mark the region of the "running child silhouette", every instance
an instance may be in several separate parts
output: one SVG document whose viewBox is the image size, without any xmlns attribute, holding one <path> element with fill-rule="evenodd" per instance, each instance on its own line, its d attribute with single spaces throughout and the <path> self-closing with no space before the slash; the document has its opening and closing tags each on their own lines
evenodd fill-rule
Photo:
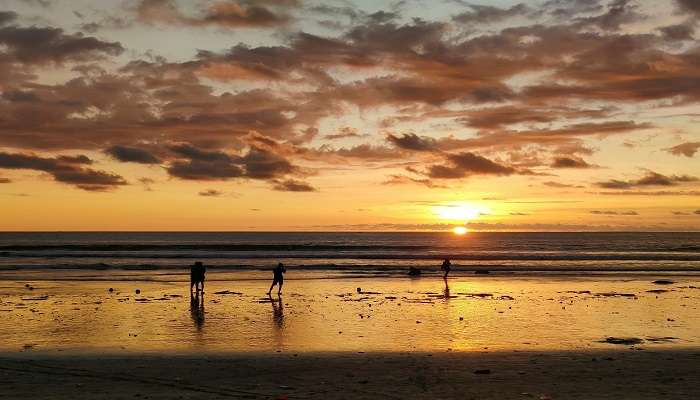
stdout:
<svg viewBox="0 0 700 400">
<path fill-rule="evenodd" d="M 281 294 L 283 283 L 283 279 L 284 279 L 283 275 L 286 271 L 286 269 L 282 263 L 278 263 L 277 267 L 273 268 L 273 281 L 271 286 L 267 294 L 271 294 L 271 292 L 276 283 L 278 285 L 278 294 Z"/>
</svg>

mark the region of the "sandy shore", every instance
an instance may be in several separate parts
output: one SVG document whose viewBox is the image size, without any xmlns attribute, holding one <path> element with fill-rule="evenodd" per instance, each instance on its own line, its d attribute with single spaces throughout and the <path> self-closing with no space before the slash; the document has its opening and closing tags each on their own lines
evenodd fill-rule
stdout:
<svg viewBox="0 0 700 400">
<path fill-rule="evenodd" d="M 0 338 L 0 352 L 83 352 L 120 353 L 205 352 L 215 354 L 222 352 L 380 352 L 509 351 L 609 350 L 618 347 L 634 347 L 648 350 L 697 348 L 700 344 L 700 284 L 697 277 L 672 276 L 673 283 L 656 285 L 654 276 L 562 277 L 455 277 L 446 284 L 442 279 L 429 277 L 417 279 L 384 277 L 323 279 L 304 279 L 290 273 L 282 297 L 266 297 L 269 280 L 237 279 L 236 275 L 211 276 L 204 297 L 194 304 L 190 301 L 187 283 L 167 281 L 51 281 L 0 281 Z M 614 344 L 605 342 L 608 337 L 633 339 L 630 343 Z"/>
<path fill-rule="evenodd" d="M 271 399 L 435 399 L 440 398 L 481 399 L 691 399 L 700 397 L 700 375 L 696 373 L 700 362 L 700 351 L 622 351 L 452 353 L 391 353 L 255 354 L 204 356 L 67 356 L 39 356 L 26 353 L 0 356 L 0 397 L 11 399 L 218 399 L 228 398 Z"/>
<path fill-rule="evenodd" d="M 212 399 L 223 398 L 280 399 L 442 399 L 691 399 L 700 397 L 700 284 L 697 276 L 561 276 L 523 277 L 507 276 L 455 277 L 447 283 L 433 276 L 417 279 L 390 277 L 320 279 L 290 274 L 281 297 L 264 295 L 270 281 L 230 274 L 212 274 L 203 298 L 191 303 L 186 283 L 174 280 L 124 279 L 118 275 L 99 280 L 0 280 L 0 398 L 16 399 Z"/>
</svg>

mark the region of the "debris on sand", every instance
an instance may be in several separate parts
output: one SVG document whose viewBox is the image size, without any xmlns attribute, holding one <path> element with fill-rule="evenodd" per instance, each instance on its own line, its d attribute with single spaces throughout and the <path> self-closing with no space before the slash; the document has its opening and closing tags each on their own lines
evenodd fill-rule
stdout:
<svg viewBox="0 0 700 400">
<path fill-rule="evenodd" d="M 675 337 L 648 337 L 647 336 L 646 341 L 654 343 L 673 343 L 679 339 Z"/>
<path fill-rule="evenodd" d="M 26 297 L 21 298 L 23 302 L 24 301 L 41 301 L 46 300 L 50 297 L 47 295 L 42 295 L 44 296 Z"/>
<path fill-rule="evenodd" d="M 671 280 L 663 279 L 659 279 L 661 280 L 656 280 L 651 283 L 662 285 L 665 285 L 674 284 L 675 282 Z"/>
<path fill-rule="evenodd" d="M 135 293 L 138 294 L 140 294 L 141 293 L 140 289 L 136 289 Z"/>
<path fill-rule="evenodd" d="M 114 289 L 110 287 L 108 290 L 108 292 L 112 293 L 114 290 Z"/>
<path fill-rule="evenodd" d="M 213 294 L 220 295 L 241 295 L 244 293 L 232 291 L 226 290 L 222 290 L 224 291 L 218 291 L 213 293 Z"/>
<path fill-rule="evenodd" d="M 515 298 L 511 296 L 507 295 L 503 295 L 498 298 L 500 300 L 515 300 Z"/>
<path fill-rule="evenodd" d="M 669 292 L 669 290 L 661 289 L 654 289 L 652 290 L 648 290 L 645 292 L 652 293 L 656 293 L 656 294 Z"/>
<path fill-rule="evenodd" d="M 606 343 L 622 345 L 633 345 L 640 344 L 644 342 L 644 340 L 639 338 L 634 337 L 624 338 L 608 337 L 604 340 L 600 341 L 602 343 Z"/>
<path fill-rule="evenodd" d="M 582 294 L 591 294 L 593 293 L 589 290 L 583 290 L 579 291 L 567 291 L 562 293 Z"/>
<path fill-rule="evenodd" d="M 475 297 L 482 298 L 493 297 L 493 294 L 489 293 L 458 293 L 456 294 L 463 295 L 469 297 Z"/>
<path fill-rule="evenodd" d="M 637 296 L 635 294 L 625 293 L 609 292 L 605 292 L 607 293 L 596 293 L 595 296 L 604 297 L 626 297 L 633 298 Z"/>
</svg>

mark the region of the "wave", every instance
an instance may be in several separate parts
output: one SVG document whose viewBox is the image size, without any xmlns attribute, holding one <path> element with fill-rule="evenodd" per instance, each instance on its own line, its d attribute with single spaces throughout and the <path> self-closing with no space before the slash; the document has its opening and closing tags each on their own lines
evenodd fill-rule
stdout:
<svg viewBox="0 0 700 400">
<path fill-rule="evenodd" d="M 499 253 L 470 253 L 462 254 L 433 252 L 414 254 L 408 254 L 404 252 L 377 254 L 379 253 L 351 253 L 343 252 L 319 254 L 318 252 L 279 252 L 261 253 L 257 252 L 243 253 L 206 252 L 200 253 L 139 253 L 93 252 L 14 252 L 2 251 L 0 255 L 0 259 L 20 259 L 33 258 L 56 259 L 68 258 L 83 259 L 179 259 L 249 259 L 253 260 L 270 259 L 323 259 L 334 260 L 345 259 L 368 260 L 441 260 L 445 258 L 458 261 L 530 260 L 535 261 L 676 261 L 700 261 L 700 254 L 690 253 L 663 253 L 655 252 L 641 253 L 637 252 L 615 253 L 561 253 L 543 252 L 513 253 L 509 252 Z"/>
<path fill-rule="evenodd" d="M 545 265 L 531 264 L 523 265 L 503 264 L 475 265 L 463 264 L 453 265 L 452 273 L 473 273 L 478 271 L 499 273 L 526 273 L 530 272 L 545 273 L 588 272 L 619 273 L 659 272 L 700 273 L 700 264 L 690 265 L 588 265 Z M 115 271 L 168 271 L 178 274 L 189 274 L 189 267 L 178 264 L 131 264 L 123 265 L 100 263 L 96 264 L 41 264 L 0 266 L 0 271 L 42 271 L 46 270 Z M 364 274 L 399 274 L 404 275 L 408 270 L 408 265 L 368 264 L 309 264 L 288 266 L 293 271 L 322 271 Z M 258 271 L 271 272 L 271 265 L 227 264 L 221 265 L 207 265 L 208 273 L 246 271 Z M 428 273 L 441 273 L 440 267 L 432 264 L 412 264 L 411 266 L 418 267 Z"/>
</svg>

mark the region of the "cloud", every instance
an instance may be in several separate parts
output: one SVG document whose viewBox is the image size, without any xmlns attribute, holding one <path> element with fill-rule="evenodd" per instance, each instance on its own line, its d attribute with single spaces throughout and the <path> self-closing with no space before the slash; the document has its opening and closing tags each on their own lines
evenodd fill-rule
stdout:
<svg viewBox="0 0 700 400">
<path fill-rule="evenodd" d="M 615 211 L 603 210 L 605 211 L 597 210 L 593 210 L 589 212 L 592 214 L 599 215 L 629 216 L 635 216 L 639 215 L 639 213 L 635 211 Z"/>
<path fill-rule="evenodd" d="M 614 31 L 619 30 L 621 25 L 628 23 L 636 22 L 644 19 L 646 16 L 637 11 L 638 6 L 629 0 L 614 0 L 609 3 L 607 12 L 596 16 L 576 18 L 574 21 L 579 24 L 586 26 L 587 25 L 593 25 L 605 30 L 610 30 Z"/>
<path fill-rule="evenodd" d="M 680 156 L 683 155 L 690 158 L 694 156 L 696 152 L 700 151 L 700 142 L 686 142 L 664 150 L 674 155 Z"/>
<path fill-rule="evenodd" d="M 54 158 L 47 158 L 29 154 L 0 152 L 0 169 L 22 169 L 35 170 L 45 172 L 51 175 L 55 181 L 73 185 L 81 189 L 89 191 L 106 191 L 122 185 L 128 184 L 121 176 L 103 171 L 86 168 L 80 165 L 93 163 L 90 159 L 83 155 L 75 156 L 61 156 Z"/>
<path fill-rule="evenodd" d="M 80 34 L 66 34 L 61 28 L 37 27 L 0 26 L 0 44 L 5 48 L 4 59 L 30 64 L 59 63 L 70 61 L 89 61 L 100 55 L 108 55 L 115 56 L 120 54 L 125 50 L 119 42 L 108 42 Z"/>
<path fill-rule="evenodd" d="M 700 191 L 617 191 L 613 192 L 597 192 L 596 194 L 604 195 L 623 196 L 682 196 L 700 196 Z"/>
<path fill-rule="evenodd" d="M 543 185 L 550 187 L 559 188 L 583 188 L 583 186 L 578 185 L 566 184 L 554 181 L 545 181 L 547 182 L 543 182 Z"/>
<path fill-rule="evenodd" d="M 366 137 L 369 135 L 359 134 L 356 129 L 349 127 L 344 127 L 339 130 L 339 132 L 334 134 L 325 135 L 324 138 L 328 140 L 332 140 L 348 138 L 355 138 Z"/>
<path fill-rule="evenodd" d="M 228 1 L 216 1 L 209 4 L 203 11 L 202 15 L 190 16 L 184 14 L 178 7 L 177 3 L 172 0 L 142 0 L 136 7 L 136 12 L 139 20 L 146 23 L 154 23 L 174 25 L 182 25 L 196 27 L 215 26 L 229 28 L 258 28 L 284 25 L 290 21 L 290 17 L 281 10 L 299 4 L 293 1 L 256 1 L 250 0 Z"/>
<path fill-rule="evenodd" d="M 592 166 L 582 159 L 577 157 L 573 157 L 569 156 L 570 157 L 556 157 L 553 161 L 551 165 L 552 168 L 591 168 Z"/>
<path fill-rule="evenodd" d="M 171 176 L 191 180 L 222 180 L 234 178 L 244 178 L 264 180 L 270 180 L 298 172 L 297 168 L 283 157 L 268 150 L 252 146 L 242 155 L 232 155 L 219 150 L 207 150 L 199 148 L 187 143 L 168 146 L 170 150 L 180 158 L 170 162 L 166 169 Z"/>
<path fill-rule="evenodd" d="M 0 11 L 0 26 L 16 20 L 18 16 L 19 15 L 15 12 L 11 11 Z"/>
<path fill-rule="evenodd" d="M 105 150 L 105 153 L 122 162 L 132 162 L 144 164 L 159 164 L 162 162 L 158 158 L 146 150 L 135 147 L 115 145 Z"/>
<path fill-rule="evenodd" d="M 700 180 L 699 178 L 693 176 L 683 175 L 674 175 L 668 176 L 652 171 L 648 171 L 646 175 L 638 179 L 625 181 L 615 179 L 597 183 L 596 185 L 602 188 L 611 189 L 629 189 L 638 187 L 653 186 L 674 186 L 681 183 L 696 182 Z"/>
<path fill-rule="evenodd" d="M 439 188 L 443 189 L 448 187 L 445 185 L 439 184 L 428 179 L 422 178 L 415 178 L 403 175 L 393 174 L 395 175 L 390 175 L 388 180 L 381 183 L 384 185 L 390 185 L 413 184 L 418 184 L 423 185 L 429 188 Z"/>
<path fill-rule="evenodd" d="M 432 151 L 436 149 L 436 139 L 424 136 L 420 137 L 413 133 L 405 133 L 405 134 L 398 136 L 391 134 L 387 135 L 386 139 L 395 146 L 402 149 L 416 151 Z"/>
<path fill-rule="evenodd" d="M 273 190 L 279 191 L 298 192 L 314 192 L 318 190 L 309 184 L 305 182 L 291 179 L 287 179 L 289 180 L 277 181 L 274 182 Z"/>
<path fill-rule="evenodd" d="M 462 152 L 464 153 L 452 154 L 446 156 L 449 165 L 432 165 L 428 167 L 427 175 L 431 178 L 442 179 L 458 179 L 473 175 L 511 175 L 519 172 L 515 169 L 495 162 L 479 155 L 469 152 Z"/>
<path fill-rule="evenodd" d="M 461 13 L 453 17 L 454 21 L 464 24 L 479 24 L 499 22 L 509 18 L 525 15 L 532 11 L 530 9 L 525 3 L 519 3 L 507 9 L 492 6 L 484 5 L 469 4 L 471 11 Z"/>
<path fill-rule="evenodd" d="M 207 190 L 200 191 L 198 194 L 199 196 L 208 197 L 218 197 L 224 195 L 224 192 L 214 189 L 205 189 Z"/>
<path fill-rule="evenodd" d="M 693 0 L 676 0 L 676 2 L 679 7 L 681 11 L 686 11 L 694 13 L 700 15 L 700 5 L 697 1 Z"/>
</svg>

